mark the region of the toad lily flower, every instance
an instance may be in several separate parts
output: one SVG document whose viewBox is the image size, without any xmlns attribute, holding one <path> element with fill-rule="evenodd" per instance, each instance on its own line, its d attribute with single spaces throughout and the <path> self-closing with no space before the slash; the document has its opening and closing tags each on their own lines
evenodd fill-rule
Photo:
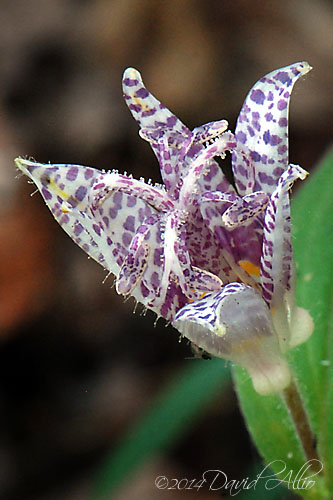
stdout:
<svg viewBox="0 0 333 500">
<path fill-rule="evenodd" d="M 148 142 L 158 159 L 164 185 L 153 185 L 116 171 L 107 172 L 76 165 L 46 165 L 19 158 L 15 161 L 17 166 L 34 181 L 56 220 L 78 245 L 116 277 L 116 290 L 125 296 L 132 295 L 138 301 L 173 323 L 180 332 L 202 349 L 240 364 L 248 370 L 257 391 L 264 394 L 283 389 L 289 382 L 289 369 L 283 353 L 303 341 L 311 334 L 312 322 L 306 311 L 295 306 L 295 278 L 290 231 L 289 189 L 295 180 L 306 176 L 306 172 L 296 165 L 288 165 L 287 120 L 290 91 L 297 78 L 311 69 L 307 63 L 300 63 L 267 75 L 253 87 L 243 106 L 234 135 L 229 131 L 225 120 L 208 123 L 191 131 L 144 87 L 140 74 L 131 67 L 125 71 L 123 81 L 124 96 L 129 108 L 140 127 L 140 136 Z M 228 150 L 232 152 L 235 188 L 226 179 L 213 157 L 224 157 Z"/>
<path fill-rule="evenodd" d="M 227 124 L 225 120 L 209 123 L 190 131 L 185 125 L 145 89 L 139 72 L 128 68 L 124 73 L 123 86 L 126 102 L 140 126 L 140 135 L 149 142 L 159 161 L 164 185 L 152 185 L 114 171 L 105 173 L 92 168 L 74 165 L 45 165 L 22 159 L 16 159 L 17 166 L 34 181 L 55 218 L 76 243 L 107 270 L 116 275 L 116 291 L 126 296 L 131 294 L 140 302 L 168 320 L 172 321 L 177 310 L 190 301 L 195 301 L 206 292 L 220 290 L 227 275 L 235 278 L 211 232 L 204 224 L 199 205 L 199 193 L 227 189 L 224 176 L 213 158 L 233 149 L 236 144 L 233 134 L 227 131 Z"/>
<path fill-rule="evenodd" d="M 288 108 L 290 93 L 296 80 L 311 69 L 307 63 L 298 63 L 271 73 L 257 82 L 247 96 L 238 119 L 235 132 L 237 145 L 233 152 L 232 163 L 235 185 L 238 194 L 208 193 L 202 196 L 201 210 L 205 221 L 221 244 L 234 256 L 234 262 L 256 281 L 253 285 L 247 281 L 226 284 L 221 291 L 207 294 L 204 298 L 183 307 L 176 315 L 174 325 L 181 333 L 200 347 L 214 355 L 229 359 L 245 367 L 251 375 L 255 389 L 262 394 L 278 392 L 288 386 L 290 379 L 290 371 L 284 355 L 289 349 L 304 342 L 312 333 L 313 323 L 307 311 L 295 305 L 295 272 L 290 225 L 289 189 L 297 178 L 303 179 L 308 175 L 300 166 L 288 165 Z M 225 203 L 229 197 L 230 207 L 221 215 L 220 202 Z M 233 265 L 233 270 L 242 278 Z"/>
</svg>

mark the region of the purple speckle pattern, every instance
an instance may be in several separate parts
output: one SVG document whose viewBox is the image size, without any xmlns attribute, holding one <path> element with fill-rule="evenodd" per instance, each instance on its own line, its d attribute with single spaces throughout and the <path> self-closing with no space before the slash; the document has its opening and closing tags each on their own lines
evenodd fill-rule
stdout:
<svg viewBox="0 0 333 500">
<path fill-rule="evenodd" d="M 86 186 L 79 186 L 75 193 L 75 199 L 80 202 L 82 202 L 84 199 L 87 193 L 87 189 Z"/>
<path fill-rule="evenodd" d="M 295 277 L 293 274 L 293 255 L 291 235 L 290 220 L 289 190 L 292 186 L 296 179 L 305 179 L 308 173 L 300 167 L 291 163 L 281 176 L 270 198 L 266 211 L 264 223 L 263 242 L 261 261 L 261 275 L 262 295 L 267 304 L 274 309 L 278 309 L 283 306 L 284 296 L 291 290 Z"/>
<path fill-rule="evenodd" d="M 214 331 L 216 330 L 216 324 L 220 323 L 218 316 L 219 309 L 221 305 L 230 295 L 238 294 L 247 288 L 244 284 L 236 283 L 232 283 L 223 287 L 222 291 L 215 293 L 208 294 L 204 297 L 194 303 L 191 303 L 181 309 L 176 315 L 174 324 L 177 327 L 178 322 L 186 321 L 199 323 L 205 326 L 209 325 L 209 328 Z"/>
<path fill-rule="evenodd" d="M 234 227 L 238 226 L 242 224 L 249 224 L 253 218 L 257 217 L 263 214 L 269 201 L 269 197 L 266 193 L 258 191 L 246 196 L 242 198 L 238 198 L 223 214 L 222 219 L 227 227 Z"/>
<path fill-rule="evenodd" d="M 69 167 L 66 173 L 66 180 L 71 181 L 75 181 L 78 175 L 78 167 L 76 166 L 72 166 L 70 167 Z"/>
<path fill-rule="evenodd" d="M 228 265 L 223 259 L 222 249 L 215 245 L 213 236 L 204 223 L 198 204 L 199 193 L 204 189 L 225 188 L 232 192 L 233 188 L 228 185 L 213 158 L 218 155 L 223 156 L 236 145 L 233 134 L 226 131 L 226 122 L 222 120 L 199 127 L 192 133 L 200 145 L 192 159 L 181 171 L 177 163 L 180 180 L 176 191 L 167 181 L 164 186 L 151 184 L 114 171 L 105 173 L 87 167 L 68 165 L 49 165 L 34 164 L 32 179 L 41 190 L 48 205 L 56 219 L 79 246 L 109 271 L 116 275 L 116 290 L 123 295 L 131 294 L 146 306 L 172 321 L 177 310 L 187 302 L 197 300 L 204 292 L 221 290 L 222 282 L 219 276 L 229 270 Z M 171 155 L 170 150 L 181 144 L 182 137 L 176 132 L 168 135 L 164 134 L 160 140 L 161 168 L 165 167 Z M 171 115 L 167 118 L 169 126 L 177 122 Z M 27 169 L 29 162 L 21 160 L 26 163 L 23 168 Z"/>
<path fill-rule="evenodd" d="M 140 136 L 149 142 L 159 161 L 163 181 L 170 197 L 175 200 L 178 196 L 182 180 L 186 174 L 192 161 L 204 147 L 205 143 L 220 136 L 227 129 L 227 122 L 223 120 L 209 123 L 196 128 L 192 132 L 169 110 L 158 101 L 145 87 L 139 72 L 131 67 L 124 71 L 123 84 L 123 93 L 127 104 L 133 116 L 136 120 L 140 128 Z M 212 183 L 216 185 L 225 181 L 225 177 L 215 161 L 211 159 L 206 165 L 206 171 L 213 170 Z M 198 184 L 202 189 L 203 179 L 198 179 Z"/>
<path fill-rule="evenodd" d="M 264 77 L 257 82 L 249 93 L 244 103 L 238 118 L 235 133 L 240 148 L 234 151 L 232 159 L 235 182 L 240 195 L 250 194 L 252 188 L 248 185 L 246 177 L 241 172 L 241 166 L 247 167 L 244 163 L 244 154 L 255 163 L 255 189 L 264 191 L 271 195 L 278 180 L 273 171 L 278 165 L 285 170 L 288 164 L 288 111 L 290 94 L 293 87 L 298 78 L 306 73 L 311 69 L 308 63 L 303 62 L 290 65 L 285 68 L 274 71 Z M 269 162 L 265 162 L 265 158 L 269 158 Z"/>
<path fill-rule="evenodd" d="M 265 95 L 263 91 L 259 89 L 253 89 L 250 95 L 250 99 L 254 102 L 259 105 L 262 105 L 265 101 Z"/>
</svg>

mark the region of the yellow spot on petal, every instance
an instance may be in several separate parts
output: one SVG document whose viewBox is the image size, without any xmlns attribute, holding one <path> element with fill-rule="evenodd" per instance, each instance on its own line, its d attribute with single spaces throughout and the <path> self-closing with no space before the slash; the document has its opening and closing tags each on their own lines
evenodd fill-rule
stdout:
<svg viewBox="0 0 333 500">
<path fill-rule="evenodd" d="M 147 112 L 150 111 L 149 105 L 142 100 L 141 98 L 134 96 L 132 96 L 132 99 L 134 103 L 140 107 L 143 112 Z"/>
<path fill-rule="evenodd" d="M 253 264 L 249 261 L 245 260 L 242 260 L 237 263 L 251 276 L 255 276 L 259 277 L 260 275 L 260 267 Z"/>
<path fill-rule="evenodd" d="M 52 188 L 62 199 L 67 200 L 69 197 L 69 195 L 64 191 L 59 188 L 55 182 L 51 179 L 49 179 L 49 184 Z"/>
</svg>

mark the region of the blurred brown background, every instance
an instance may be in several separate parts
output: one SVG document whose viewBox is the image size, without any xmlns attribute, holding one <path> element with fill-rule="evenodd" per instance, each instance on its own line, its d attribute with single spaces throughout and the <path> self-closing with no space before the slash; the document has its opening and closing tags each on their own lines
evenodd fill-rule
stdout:
<svg viewBox="0 0 333 500">
<path fill-rule="evenodd" d="M 93 475 L 106 453 L 184 363 L 201 362 L 185 359 L 193 354 L 184 341 L 181 345 L 175 332 L 161 325 L 153 329 L 153 315 L 132 315 L 132 300 L 124 304 L 111 288 L 112 279 L 101 285 L 105 272 L 76 247 L 55 223 L 39 195 L 29 198 L 34 188 L 23 179 L 15 179 L 14 156 L 29 155 L 42 162 L 85 164 L 106 169 L 115 168 L 159 181 L 158 165 L 148 145 L 138 138 L 136 125 L 122 99 L 121 74 L 128 65 L 140 69 L 147 87 L 191 128 L 216 119 L 227 118 L 232 128 L 246 94 L 255 81 L 273 69 L 306 59 L 315 69 L 297 83 L 291 100 L 290 161 L 311 170 L 332 141 L 333 53 L 333 8 L 331 0 L 232 0 L 159 0 L 0 0 L 0 431 L 0 497 L 9 500 L 84 500 Z M 183 498 L 184 493 L 158 491 L 154 486 L 154 478 L 161 473 L 173 477 L 196 477 L 208 468 L 220 468 L 234 478 L 242 478 L 256 457 L 239 414 L 232 388 L 209 406 L 199 423 L 190 427 L 187 436 L 168 454 L 157 458 L 122 489 L 116 498 L 146 499 Z M 187 498 L 207 499 L 207 492 L 188 493 Z"/>
</svg>

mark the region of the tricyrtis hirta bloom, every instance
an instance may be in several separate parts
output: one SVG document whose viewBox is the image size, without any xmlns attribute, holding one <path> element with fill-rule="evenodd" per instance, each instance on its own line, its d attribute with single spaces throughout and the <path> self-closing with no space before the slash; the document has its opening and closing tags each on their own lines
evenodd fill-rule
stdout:
<svg viewBox="0 0 333 500">
<path fill-rule="evenodd" d="M 172 320 L 177 310 L 190 301 L 198 300 L 206 291 L 221 290 L 223 278 L 230 270 L 222 255 L 222 248 L 215 244 L 213 235 L 204 223 L 200 210 L 200 193 L 209 191 L 225 190 L 225 179 L 214 157 L 223 156 L 227 150 L 231 151 L 236 144 L 233 134 L 227 131 L 227 122 L 223 120 L 206 124 L 191 131 L 175 116 L 147 91 L 138 72 L 129 68 L 124 74 L 123 87 L 125 98 L 130 110 L 140 125 L 140 135 L 149 142 L 159 161 L 164 185 L 153 185 L 116 171 L 104 172 L 92 168 L 74 165 L 45 165 L 22 159 L 16 159 L 17 166 L 35 182 L 55 218 L 76 243 L 110 272 L 116 275 L 116 290 L 123 295 L 131 294 L 140 302 L 168 320 Z"/>
<path fill-rule="evenodd" d="M 133 69 L 125 70 L 123 82 L 124 96 L 130 110 L 140 126 L 140 136 L 150 144 L 158 159 L 164 185 L 153 185 L 116 171 L 104 172 L 88 167 L 73 165 L 45 165 L 22 159 L 16 159 L 17 166 L 35 182 L 55 218 L 76 243 L 107 270 L 116 275 L 116 289 L 120 294 L 134 296 L 138 301 L 173 323 L 179 331 L 201 348 L 217 356 L 225 357 L 247 368 L 258 391 L 265 394 L 279 390 L 289 384 L 289 370 L 283 354 L 291 347 L 304 341 L 311 332 L 312 324 L 306 312 L 294 305 L 295 279 L 290 230 L 289 189 L 295 179 L 305 177 L 307 173 L 298 166 L 288 165 L 287 120 L 290 91 L 297 78 L 310 69 L 308 63 L 299 63 L 267 75 L 254 86 L 244 104 L 238 120 L 235 135 L 228 131 L 226 120 L 215 121 L 190 130 L 145 88 L 138 72 Z M 232 152 L 234 185 L 228 182 L 214 157 L 224 157 L 227 151 Z"/>
</svg>

